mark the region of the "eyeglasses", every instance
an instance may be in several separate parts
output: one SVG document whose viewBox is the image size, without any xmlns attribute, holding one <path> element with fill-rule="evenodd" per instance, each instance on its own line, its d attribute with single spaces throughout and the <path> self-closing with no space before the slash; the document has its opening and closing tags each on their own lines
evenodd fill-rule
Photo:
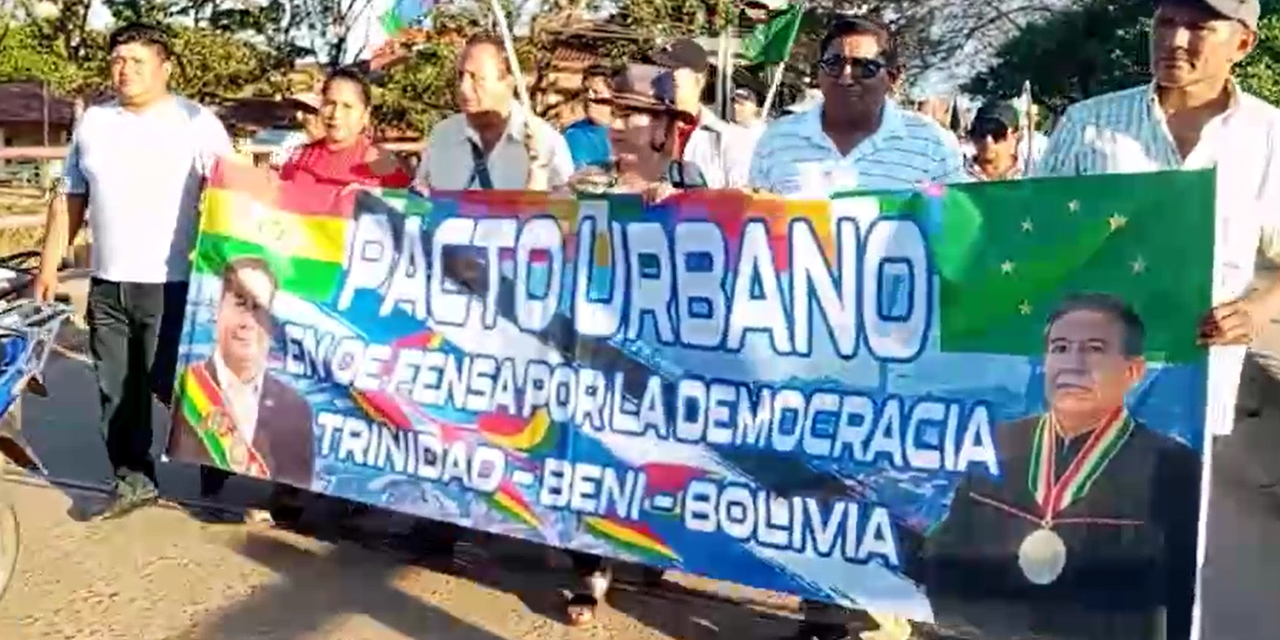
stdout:
<svg viewBox="0 0 1280 640">
<path fill-rule="evenodd" d="M 880 60 L 854 57 L 848 57 L 836 54 L 823 57 L 819 62 L 819 67 L 822 72 L 832 77 L 840 77 L 844 72 L 846 68 L 851 68 L 855 77 L 866 80 L 872 79 L 881 73 L 886 67 L 886 63 Z"/>
<path fill-rule="evenodd" d="M 974 141 L 979 141 L 989 137 L 992 141 L 997 142 L 1004 140 L 1010 132 L 1009 128 L 1005 123 L 993 120 L 980 120 L 972 124 L 969 134 L 970 139 Z"/>
</svg>

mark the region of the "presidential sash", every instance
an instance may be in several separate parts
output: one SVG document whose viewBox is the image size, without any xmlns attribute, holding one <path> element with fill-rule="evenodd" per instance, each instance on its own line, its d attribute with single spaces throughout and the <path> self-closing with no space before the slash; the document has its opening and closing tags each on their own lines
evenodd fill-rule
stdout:
<svg viewBox="0 0 1280 640">
<path fill-rule="evenodd" d="M 197 435 L 215 465 L 242 475 L 248 475 L 261 478 L 271 478 L 270 471 L 264 459 L 244 436 L 231 416 L 219 387 L 210 376 L 207 364 L 198 364 L 187 368 L 182 377 L 183 416 Z"/>
</svg>

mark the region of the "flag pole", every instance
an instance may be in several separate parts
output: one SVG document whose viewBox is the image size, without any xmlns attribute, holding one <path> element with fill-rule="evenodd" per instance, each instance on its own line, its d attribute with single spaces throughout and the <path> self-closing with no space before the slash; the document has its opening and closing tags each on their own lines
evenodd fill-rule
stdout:
<svg viewBox="0 0 1280 640">
<path fill-rule="evenodd" d="M 490 5 L 498 25 L 503 42 L 505 53 L 512 73 L 514 77 L 519 99 L 526 110 L 530 110 L 532 106 L 516 52 L 514 42 L 514 38 L 504 12 L 498 0 L 490 0 Z"/>
<path fill-rule="evenodd" d="M 769 120 L 772 105 L 775 100 L 790 57 L 794 49 L 794 44 L 796 36 L 794 31 L 790 39 L 785 59 L 777 65 L 774 76 L 771 81 L 762 109 L 762 114 L 765 121 Z M 807 11 L 807 0 L 801 5 L 801 18 L 797 20 L 794 28 L 797 33 L 803 20 L 803 17 Z"/>
<path fill-rule="evenodd" d="M 1025 80 L 1022 91 L 1023 111 L 1023 121 L 1022 126 L 1026 152 L 1023 159 L 1024 169 L 1024 175 L 1029 177 L 1032 171 L 1032 163 L 1033 147 L 1034 141 L 1032 137 L 1034 130 L 1032 126 L 1032 92 L 1030 80 Z"/>
<path fill-rule="evenodd" d="M 762 109 L 762 115 L 766 121 L 770 119 L 771 107 L 776 98 L 782 79 L 785 74 L 786 64 L 786 60 L 777 65 L 775 72 L 770 84 Z"/>
</svg>

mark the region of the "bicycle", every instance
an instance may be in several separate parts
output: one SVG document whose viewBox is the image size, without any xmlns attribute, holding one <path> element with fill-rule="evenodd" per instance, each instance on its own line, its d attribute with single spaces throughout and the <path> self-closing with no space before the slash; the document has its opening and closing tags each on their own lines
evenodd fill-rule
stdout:
<svg viewBox="0 0 1280 640">
<path fill-rule="evenodd" d="M 23 298 L 33 283 L 40 258 L 39 251 L 24 251 L 0 257 L 0 455 L 26 472 L 43 473 L 43 466 L 21 436 L 21 396 L 26 391 L 42 396 L 48 394 L 40 375 L 63 322 L 74 312 L 67 295 L 56 296 L 54 303 L 42 303 Z M 0 493 L 0 599 L 5 595 L 15 573 L 20 546 L 20 530 L 17 512 L 12 502 Z"/>
</svg>

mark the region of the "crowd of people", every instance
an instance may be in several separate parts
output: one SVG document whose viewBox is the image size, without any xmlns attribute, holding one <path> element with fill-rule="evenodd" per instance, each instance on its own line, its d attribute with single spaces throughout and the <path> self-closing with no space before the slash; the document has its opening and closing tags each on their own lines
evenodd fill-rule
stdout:
<svg viewBox="0 0 1280 640">
<path fill-rule="evenodd" d="M 1274 214 L 1280 207 L 1280 111 L 1240 90 L 1231 73 L 1257 42 L 1257 0 L 1161 0 L 1154 3 L 1150 84 L 1084 101 L 1068 109 L 1046 142 L 1009 97 L 983 105 L 960 137 L 930 117 L 891 99 L 903 69 L 893 33 L 883 24 L 859 16 L 836 19 L 821 39 L 815 89 L 778 119 L 765 121 L 757 95 L 746 89 L 734 92 L 734 123 L 723 121 L 701 102 L 711 67 L 707 53 L 693 40 L 678 40 L 619 71 L 594 69 L 585 80 L 586 117 L 561 131 L 523 107 L 501 38 L 473 37 L 459 53 L 456 90 L 458 113 L 434 125 L 414 170 L 380 148 L 371 138 L 372 96 L 368 82 L 356 72 L 334 71 L 316 96 L 297 100 L 305 122 L 298 139 L 271 161 L 280 178 L 328 184 L 417 188 L 422 191 L 535 190 L 565 194 L 604 191 L 638 193 L 659 202 L 691 189 L 740 189 L 796 198 L 819 198 L 850 189 L 913 189 L 922 184 L 1218 167 L 1218 213 L 1236 241 L 1235 269 L 1253 274 L 1255 249 L 1268 258 L 1280 258 Z M 50 299 L 57 288 L 57 268 L 76 233 L 87 223 L 93 232 L 93 275 L 87 315 L 101 407 L 101 428 L 116 479 L 115 493 L 96 518 L 118 518 L 159 500 L 152 449 L 151 396 L 169 400 L 202 184 L 214 159 L 236 155 L 226 130 L 209 109 L 169 92 L 172 52 L 162 29 L 137 24 L 121 27 L 110 36 L 110 72 L 116 100 L 88 108 L 73 134 L 60 190 L 51 202 L 36 296 Z M 1207 345 L 1254 345 L 1240 395 L 1252 417 L 1280 413 L 1275 344 L 1271 321 L 1280 311 L 1280 282 L 1261 269 L 1252 285 L 1207 313 L 1198 338 Z M 572 623 L 589 623 L 608 588 L 612 569 L 599 557 L 578 554 L 574 561 L 582 580 L 568 604 Z M 833 640 L 849 637 L 849 611 L 810 601 L 796 639 Z M 1167 637 L 1188 638 L 1191 616 L 1189 600 L 1168 603 Z M 216 499 L 227 475 L 211 468 L 202 474 L 202 494 Z M 912 630 L 900 620 L 885 619 L 875 638 L 906 638 Z M 1081 616 L 1069 633 L 1096 638 L 1100 628 Z M 298 499 L 299 489 L 279 489 L 274 507 Z M 251 395 L 261 383 L 253 372 L 238 383 Z"/>
</svg>

